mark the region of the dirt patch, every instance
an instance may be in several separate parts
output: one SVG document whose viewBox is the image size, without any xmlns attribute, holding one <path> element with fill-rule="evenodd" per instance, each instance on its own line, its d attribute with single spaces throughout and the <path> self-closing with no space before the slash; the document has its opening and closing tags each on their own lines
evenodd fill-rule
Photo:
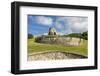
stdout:
<svg viewBox="0 0 100 76">
<path fill-rule="evenodd" d="M 78 59 L 87 58 L 87 57 L 80 55 L 75 54 L 71 53 L 61 52 L 56 51 L 58 52 L 43 52 L 35 53 L 28 55 L 28 61 L 37 60 L 54 60 L 67 59 Z"/>
</svg>

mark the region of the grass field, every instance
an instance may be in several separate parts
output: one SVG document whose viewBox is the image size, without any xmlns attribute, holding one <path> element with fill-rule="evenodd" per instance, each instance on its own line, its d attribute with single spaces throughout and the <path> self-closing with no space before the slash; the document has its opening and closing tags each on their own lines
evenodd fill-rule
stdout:
<svg viewBox="0 0 100 76">
<path fill-rule="evenodd" d="M 71 53 L 77 54 L 85 56 L 89 55 L 88 54 L 88 50 L 87 47 L 88 49 L 87 45 L 88 47 L 87 40 L 85 40 L 83 41 L 83 45 L 77 46 L 70 46 L 58 45 L 54 45 L 48 44 L 38 43 L 34 42 L 34 39 L 28 39 L 28 54 L 30 54 L 36 52 L 40 52 L 44 51 L 42 52 L 47 51 L 59 51 Z"/>
</svg>

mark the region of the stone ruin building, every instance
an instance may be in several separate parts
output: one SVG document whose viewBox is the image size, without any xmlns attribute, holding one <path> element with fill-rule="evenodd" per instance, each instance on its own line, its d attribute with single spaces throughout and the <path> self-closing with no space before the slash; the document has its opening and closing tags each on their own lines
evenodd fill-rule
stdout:
<svg viewBox="0 0 100 76">
<path fill-rule="evenodd" d="M 57 35 L 57 32 L 55 28 L 53 27 L 49 28 L 48 36 L 49 35 L 54 35 L 52 36 Z"/>
</svg>

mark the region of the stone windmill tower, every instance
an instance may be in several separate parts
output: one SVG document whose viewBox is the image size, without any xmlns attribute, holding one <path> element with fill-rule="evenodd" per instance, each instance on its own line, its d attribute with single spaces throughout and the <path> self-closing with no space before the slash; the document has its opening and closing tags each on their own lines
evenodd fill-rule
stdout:
<svg viewBox="0 0 100 76">
<path fill-rule="evenodd" d="M 48 35 L 54 35 L 52 36 L 57 35 L 57 32 L 55 28 L 54 27 L 50 27 L 49 30 Z"/>
</svg>

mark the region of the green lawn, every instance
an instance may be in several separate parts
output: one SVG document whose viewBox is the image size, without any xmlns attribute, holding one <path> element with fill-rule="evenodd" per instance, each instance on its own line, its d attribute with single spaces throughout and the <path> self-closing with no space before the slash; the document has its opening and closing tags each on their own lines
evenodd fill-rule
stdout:
<svg viewBox="0 0 100 76">
<path fill-rule="evenodd" d="M 88 47 L 87 42 L 87 40 L 84 40 L 83 45 L 79 46 L 71 46 L 57 45 L 46 44 L 38 43 L 34 42 L 34 39 L 28 39 L 28 52 L 29 54 L 35 52 L 40 52 L 44 51 L 42 52 L 47 51 L 61 51 L 66 52 L 73 53 L 86 56 L 88 55 L 87 45 Z"/>
</svg>

